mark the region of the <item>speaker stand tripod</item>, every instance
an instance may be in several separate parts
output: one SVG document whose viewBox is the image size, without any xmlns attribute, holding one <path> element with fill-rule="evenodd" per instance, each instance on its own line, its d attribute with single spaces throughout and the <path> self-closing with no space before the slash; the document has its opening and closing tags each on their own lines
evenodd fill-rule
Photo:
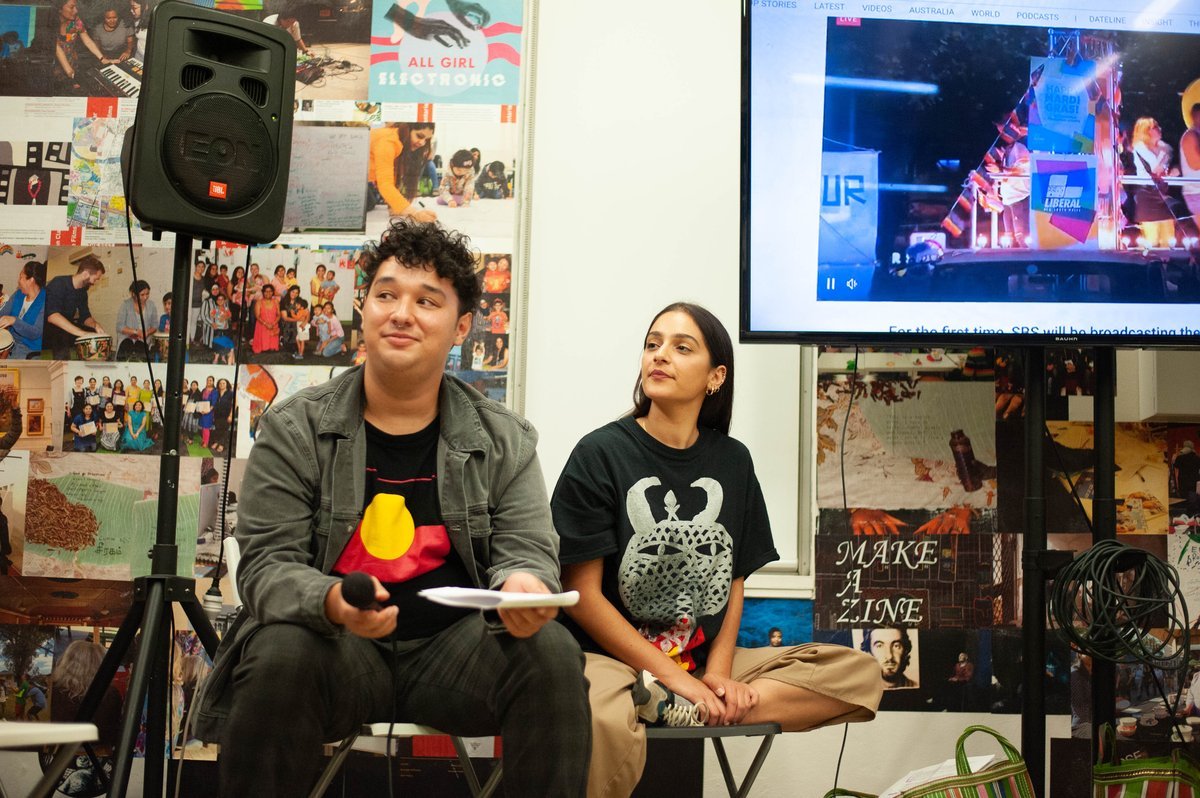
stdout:
<svg viewBox="0 0 1200 798">
<path fill-rule="evenodd" d="M 171 624 L 175 604 L 182 608 L 210 658 L 214 657 L 219 641 L 197 597 L 194 578 L 177 576 L 178 548 L 175 541 L 178 504 L 180 428 L 185 357 L 190 333 L 188 321 L 192 237 L 176 233 L 167 373 L 163 433 L 155 543 L 151 551 L 151 575 L 135 579 L 134 601 L 83 700 L 77 718 L 81 721 L 91 721 L 120 664 L 125 661 L 140 629 L 141 639 L 127 693 L 109 796 L 125 796 L 144 703 L 147 707 L 143 796 L 163 795 L 166 736 L 168 731 L 167 703 L 173 679 L 170 672 Z"/>
</svg>

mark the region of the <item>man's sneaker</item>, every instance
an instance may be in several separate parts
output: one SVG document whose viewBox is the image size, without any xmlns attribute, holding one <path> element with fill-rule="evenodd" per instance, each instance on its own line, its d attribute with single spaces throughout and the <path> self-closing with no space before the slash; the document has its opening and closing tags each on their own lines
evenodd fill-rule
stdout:
<svg viewBox="0 0 1200 798">
<path fill-rule="evenodd" d="M 703 726 L 707 715 L 707 706 L 703 704 L 695 705 L 685 698 L 676 694 L 657 679 L 648 670 L 643 670 L 637 677 L 632 689 L 632 694 L 639 719 L 649 725 L 677 727 Z"/>
</svg>

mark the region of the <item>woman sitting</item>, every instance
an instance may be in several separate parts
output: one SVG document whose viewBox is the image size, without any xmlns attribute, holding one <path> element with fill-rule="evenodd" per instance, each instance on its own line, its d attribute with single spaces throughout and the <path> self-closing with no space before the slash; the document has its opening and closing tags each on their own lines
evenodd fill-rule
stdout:
<svg viewBox="0 0 1200 798">
<path fill-rule="evenodd" d="M 733 347 L 726 329 L 710 312 L 693 304 L 675 303 L 656 315 L 646 335 L 632 413 L 583 437 L 565 467 L 552 499 L 554 524 L 561 537 L 564 588 L 580 591 L 580 603 L 567 610 L 567 622 L 585 650 L 593 720 L 593 748 L 587 795 L 629 796 L 640 778 L 645 759 L 644 722 L 680 726 L 775 722 L 791 732 L 874 717 L 882 694 L 879 666 L 869 654 L 828 643 L 748 649 L 737 647 L 745 577 L 777 558 L 766 507 L 748 449 L 728 435 L 732 411 Z"/>
</svg>

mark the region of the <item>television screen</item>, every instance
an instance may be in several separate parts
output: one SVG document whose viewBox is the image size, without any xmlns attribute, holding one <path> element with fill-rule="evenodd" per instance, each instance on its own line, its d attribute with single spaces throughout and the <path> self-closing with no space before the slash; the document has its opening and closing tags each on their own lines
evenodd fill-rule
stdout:
<svg viewBox="0 0 1200 798">
<path fill-rule="evenodd" d="M 1194 346 L 1200 339 L 1200 0 L 1107 0 L 1075 5 L 1047 0 L 998 4 L 753 0 L 745 4 L 743 64 L 742 339 L 832 343 L 1081 343 L 1140 346 Z"/>
</svg>

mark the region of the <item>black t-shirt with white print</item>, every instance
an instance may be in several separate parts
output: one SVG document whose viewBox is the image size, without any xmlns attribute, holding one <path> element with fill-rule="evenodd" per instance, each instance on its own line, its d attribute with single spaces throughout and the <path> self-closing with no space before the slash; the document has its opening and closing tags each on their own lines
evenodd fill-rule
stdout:
<svg viewBox="0 0 1200 798">
<path fill-rule="evenodd" d="M 442 631 L 473 610 L 448 607 L 428 601 L 416 594 L 422 589 L 445 586 L 473 587 L 471 576 L 450 541 L 441 516 L 437 477 L 437 446 L 440 427 L 437 419 L 426 428 L 410 435 L 388 435 L 364 421 L 367 439 L 366 476 L 363 517 L 332 570 L 336 576 L 359 570 L 378 578 L 390 595 L 387 605 L 398 605 L 397 627 L 391 638 L 403 641 L 425 639 Z"/>
<path fill-rule="evenodd" d="M 561 539 L 560 558 L 564 565 L 604 558 L 602 593 L 641 634 L 690 671 L 705 664 L 709 642 L 717 636 L 725 617 L 732 582 L 779 558 L 773 544 L 766 507 L 749 452 L 743 444 L 723 434 L 702 428 L 694 445 L 684 450 L 670 448 L 650 436 L 629 416 L 591 432 L 578 443 L 563 471 L 552 497 L 553 520 Z M 567 619 L 566 623 L 586 651 L 603 651 L 583 630 Z"/>
</svg>

